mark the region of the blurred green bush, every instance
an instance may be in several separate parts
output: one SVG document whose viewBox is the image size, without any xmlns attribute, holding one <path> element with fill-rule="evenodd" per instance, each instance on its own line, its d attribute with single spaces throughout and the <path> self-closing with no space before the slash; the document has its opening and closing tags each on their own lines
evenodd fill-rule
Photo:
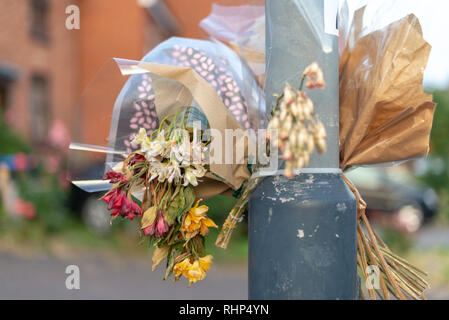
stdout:
<svg viewBox="0 0 449 320">
<path fill-rule="evenodd" d="M 0 112 L 0 155 L 14 154 L 19 152 L 28 153 L 32 150 L 30 147 L 20 136 L 9 127 L 5 123 Z"/>
<path fill-rule="evenodd" d="M 427 161 L 426 170 L 419 177 L 423 182 L 432 187 L 437 191 L 440 197 L 440 217 L 444 217 L 444 220 L 449 221 L 449 138 L 449 90 L 435 90 L 433 93 L 434 97 L 434 101 L 437 105 L 435 113 L 433 127 L 431 137 L 431 152 Z"/>
<path fill-rule="evenodd" d="M 67 194 L 61 187 L 57 175 L 48 173 L 37 155 L 37 166 L 28 170 L 24 170 L 11 173 L 11 177 L 20 199 L 26 202 L 32 203 L 36 212 L 36 216 L 30 220 L 20 217 L 12 216 L 8 216 L 0 201 L 0 230 L 9 230 L 14 229 L 25 234 L 31 231 L 29 229 L 38 229 L 46 233 L 51 233 L 63 230 L 72 224 L 73 220 L 68 211 L 66 206 Z M 0 114 L 0 155 L 14 155 L 19 153 L 32 154 L 32 147 L 17 133 L 5 123 Z"/>
</svg>

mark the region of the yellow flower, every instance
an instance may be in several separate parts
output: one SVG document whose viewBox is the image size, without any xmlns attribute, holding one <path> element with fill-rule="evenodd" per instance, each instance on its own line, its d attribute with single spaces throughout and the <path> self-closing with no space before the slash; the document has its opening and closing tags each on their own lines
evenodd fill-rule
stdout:
<svg viewBox="0 0 449 320">
<path fill-rule="evenodd" d="M 210 263 L 211 265 L 213 256 L 209 255 L 202 258 L 200 258 L 192 263 L 190 262 L 190 258 L 187 258 L 182 261 L 174 266 L 173 272 L 175 276 L 175 280 L 178 280 L 181 275 L 182 275 L 189 280 L 189 287 L 194 283 L 200 280 L 203 280 L 206 276 L 206 272 L 210 267 Z"/>
<path fill-rule="evenodd" d="M 204 279 L 206 275 L 205 271 L 201 268 L 198 260 L 197 260 L 192 264 L 191 264 L 189 268 L 186 270 L 186 274 L 184 276 L 189 279 L 189 286 L 190 288 L 191 284 L 195 283 L 199 280 L 203 280 Z"/>
<path fill-rule="evenodd" d="M 174 267 L 173 272 L 176 278 L 176 280 L 187 271 L 191 264 L 190 263 L 190 258 L 186 258 L 181 262 L 177 263 Z"/>
<path fill-rule="evenodd" d="M 184 231 L 186 234 L 186 239 L 188 240 L 192 238 L 199 233 L 203 236 L 207 235 L 210 227 L 219 228 L 210 218 L 208 218 L 206 214 L 209 208 L 205 205 L 199 206 L 198 208 L 199 200 L 194 207 L 189 210 L 185 218 L 181 227 L 181 231 Z"/>
<path fill-rule="evenodd" d="M 199 263 L 201 267 L 204 271 L 207 271 L 209 269 L 212 262 L 213 257 L 212 255 L 208 255 L 202 258 L 199 258 Z"/>
</svg>

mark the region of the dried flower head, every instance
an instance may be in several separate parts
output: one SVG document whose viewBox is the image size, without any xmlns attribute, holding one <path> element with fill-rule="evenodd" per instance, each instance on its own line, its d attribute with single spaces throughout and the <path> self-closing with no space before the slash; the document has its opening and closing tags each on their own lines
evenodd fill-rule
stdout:
<svg viewBox="0 0 449 320">
<path fill-rule="evenodd" d="M 284 89 L 283 94 L 278 97 L 277 104 L 272 113 L 272 119 L 269 121 L 267 139 L 271 138 L 270 130 L 278 130 L 278 140 L 271 139 L 271 143 L 278 147 L 282 152 L 282 157 L 286 162 L 284 175 L 289 178 L 294 176 L 293 169 L 299 169 L 309 164 L 310 156 L 316 148 L 319 153 L 326 152 L 326 132 L 324 126 L 318 118 L 314 110 L 314 105 L 312 101 L 302 90 L 303 82 L 307 80 L 306 87 L 310 89 L 319 88 L 325 88 L 325 83 L 323 73 L 317 63 L 312 63 L 303 73 L 300 89 L 295 90 L 287 83 Z"/>
</svg>

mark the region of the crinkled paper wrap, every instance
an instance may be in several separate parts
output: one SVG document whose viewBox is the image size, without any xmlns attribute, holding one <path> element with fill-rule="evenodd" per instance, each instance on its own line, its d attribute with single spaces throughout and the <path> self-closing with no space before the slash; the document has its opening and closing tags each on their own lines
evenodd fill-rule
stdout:
<svg viewBox="0 0 449 320">
<path fill-rule="evenodd" d="M 146 70 L 150 72 L 153 79 L 153 85 L 155 94 L 156 108 L 159 118 L 162 118 L 169 114 L 174 113 L 180 107 L 190 105 L 193 100 L 197 103 L 206 116 L 211 128 L 219 131 L 224 141 L 225 133 L 225 129 L 230 129 L 236 132 L 244 132 L 243 128 L 227 109 L 212 86 L 190 68 L 156 64 L 144 62 L 140 62 L 138 67 Z M 222 155 L 222 164 L 210 163 L 210 169 L 211 173 L 196 188 L 197 197 L 205 199 L 224 192 L 230 188 L 235 190 L 240 188 L 243 182 L 251 176 L 247 168 L 248 155 L 245 151 L 240 154 L 235 150 L 248 150 L 247 145 L 253 142 L 245 138 L 245 135 L 237 135 L 233 143 L 232 147 L 235 157 L 240 156 L 240 158 L 235 158 L 234 164 L 225 164 L 225 147 L 223 144 Z M 173 92 L 179 93 L 173 96 Z M 155 76 L 160 78 L 155 80 Z"/>
<path fill-rule="evenodd" d="M 423 92 L 423 74 L 432 47 L 424 40 L 418 19 L 412 14 L 387 26 L 383 29 L 371 33 L 359 39 L 363 14 L 363 8 L 356 13 L 349 37 L 353 43 L 353 49 L 347 44 L 340 62 L 340 159 L 341 167 L 397 162 L 425 156 L 428 152 L 435 105 L 432 101 L 432 95 Z"/>
</svg>

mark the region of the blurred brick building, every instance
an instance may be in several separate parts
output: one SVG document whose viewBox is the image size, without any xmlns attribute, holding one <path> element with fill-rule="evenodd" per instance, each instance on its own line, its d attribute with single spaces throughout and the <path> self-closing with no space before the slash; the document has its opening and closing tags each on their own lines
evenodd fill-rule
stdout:
<svg viewBox="0 0 449 320">
<path fill-rule="evenodd" d="M 139 59 L 162 40 L 173 35 L 192 37 L 200 37 L 202 33 L 198 27 L 198 22 L 210 12 L 212 0 L 8 0 L 0 0 L 0 115 L 10 124 L 20 131 L 24 137 L 37 145 L 47 142 L 49 129 L 56 121 L 60 121 L 72 132 L 82 132 L 90 137 L 95 135 L 96 114 L 91 111 L 87 112 L 78 107 L 80 95 L 104 63 L 113 57 Z M 71 5 L 76 5 L 80 10 L 80 30 L 70 30 L 66 28 L 66 20 L 69 16 L 65 9 Z M 103 90 L 114 84 L 104 82 Z"/>
</svg>

